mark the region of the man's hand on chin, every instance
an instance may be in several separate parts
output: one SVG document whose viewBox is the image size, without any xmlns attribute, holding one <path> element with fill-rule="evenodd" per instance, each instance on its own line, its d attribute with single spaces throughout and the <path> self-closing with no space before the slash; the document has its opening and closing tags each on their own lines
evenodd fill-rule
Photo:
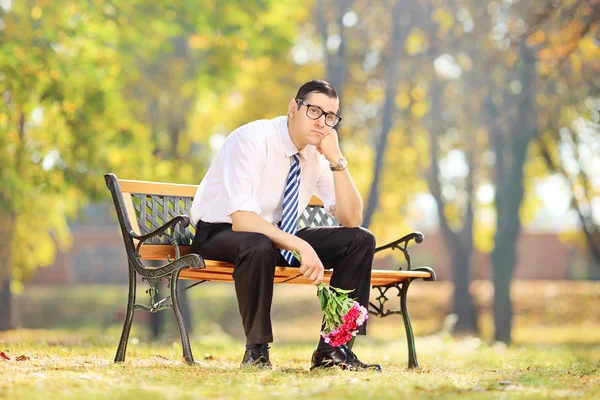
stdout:
<svg viewBox="0 0 600 400">
<path fill-rule="evenodd" d="M 321 140 L 320 144 L 316 147 L 320 154 L 324 155 L 327 160 L 332 164 L 337 163 L 342 156 L 341 151 L 339 145 L 339 141 L 337 132 L 335 129 L 331 129 L 329 134 L 328 134 Z"/>
</svg>

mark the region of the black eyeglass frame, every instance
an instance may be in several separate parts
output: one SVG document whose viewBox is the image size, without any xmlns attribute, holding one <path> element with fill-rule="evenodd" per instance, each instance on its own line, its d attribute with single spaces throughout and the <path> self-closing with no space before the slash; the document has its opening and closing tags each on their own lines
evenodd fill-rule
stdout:
<svg viewBox="0 0 600 400">
<path fill-rule="evenodd" d="M 301 99 L 295 99 L 296 102 L 307 107 L 306 112 L 307 117 L 313 120 L 317 120 L 317 119 L 321 118 L 321 116 L 325 115 L 324 121 L 326 125 L 332 128 L 333 128 L 342 121 L 342 117 L 334 113 L 330 113 L 323 110 L 318 106 L 314 105 L 312 105 Z M 321 111 L 321 113 L 318 117 L 314 118 L 310 116 L 308 112 L 309 112 L 310 107 L 312 107 L 316 108 Z M 332 115 L 336 117 L 337 118 L 336 122 L 332 125 L 327 124 L 327 117 L 328 115 Z"/>
</svg>

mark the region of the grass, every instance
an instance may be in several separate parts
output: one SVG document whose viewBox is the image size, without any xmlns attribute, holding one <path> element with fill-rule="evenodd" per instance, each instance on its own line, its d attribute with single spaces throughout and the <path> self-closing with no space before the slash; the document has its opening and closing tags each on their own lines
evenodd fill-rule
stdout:
<svg viewBox="0 0 600 400">
<path fill-rule="evenodd" d="M 337 370 L 308 371 L 308 361 L 314 346 L 303 343 L 276 343 L 271 350 L 271 358 L 275 367 L 273 371 L 239 370 L 239 362 L 244 349 L 241 343 L 224 335 L 210 335 L 202 342 L 193 342 L 193 350 L 201 365 L 190 367 L 182 362 L 180 345 L 176 342 L 156 344 L 130 344 L 125 364 L 114 364 L 115 338 L 92 337 L 87 334 L 65 337 L 60 345 L 50 345 L 43 341 L 44 335 L 59 339 L 62 333 L 39 331 L 13 331 L 3 335 L 1 347 L 11 357 L 11 361 L 0 361 L 0 397 L 26 399 L 68 398 L 73 399 L 114 398 L 216 398 L 239 399 L 286 398 L 335 398 L 362 399 L 374 397 L 384 399 L 413 398 L 431 399 L 538 398 L 600 398 L 600 347 L 592 345 L 519 345 L 511 347 L 488 345 L 475 338 L 454 339 L 434 335 L 417 339 L 421 369 L 411 370 L 406 369 L 406 343 L 400 340 L 384 341 L 366 338 L 356 344 L 355 350 L 362 359 L 382 363 L 384 373 L 367 372 L 360 373 Z M 30 358 L 24 361 L 15 361 L 15 357 L 22 354 Z"/>
<path fill-rule="evenodd" d="M 232 285 L 215 285 L 193 292 L 190 303 L 195 307 L 192 347 L 196 360 L 203 364 L 189 368 L 181 359 L 181 348 L 172 317 L 167 313 L 167 329 L 158 342 L 150 342 L 146 322 L 141 318 L 134 323 L 125 364 L 113 364 L 121 324 L 115 314 L 121 311 L 126 294 L 123 287 L 38 288 L 28 289 L 18 300 L 18 311 L 26 328 L 0 333 L 0 347 L 12 360 L 0 360 L 0 398 L 37 399 L 57 398 L 74 399 L 114 398 L 206 398 L 247 399 L 280 398 L 417 399 L 522 399 L 555 398 L 600 399 L 600 284 L 587 282 L 554 283 L 517 282 L 513 288 L 515 314 L 513 335 L 515 344 L 509 347 L 492 341 L 491 296 L 487 282 L 475 283 L 472 289 L 480 315 L 481 338 L 467 336 L 454 339 L 440 330 L 451 296 L 448 283 L 425 283 L 413 287 L 409 300 L 409 308 L 417 336 L 416 345 L 421 369 L 407 370 L 407 348 L 400 316 L 370 320 L 369 336 L 357 339 L 355 350 L 362 361 L 382 363 L 384 373 L 331 370 L 308 372 L 309 363 L 319 325 L 317 304 L 313 288 L 306 286 L 280 286 L 276 288 L 273 312 L 275 340 L 271 350 L 274 371 L 239 370 L 244 348 Z M 23 361 L 14 360 L 21 354 L 29 358 Z"/>
</svg>

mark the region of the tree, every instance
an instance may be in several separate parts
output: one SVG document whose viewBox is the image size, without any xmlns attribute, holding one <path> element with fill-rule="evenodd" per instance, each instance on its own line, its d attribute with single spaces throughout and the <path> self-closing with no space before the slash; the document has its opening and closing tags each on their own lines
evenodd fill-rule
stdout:
<svg viewBox="0 0 600 400">
<path fill-rule="evenodd" d="M 5 24 L 0 43 L 4 55 L 0 60 L 0 91 L 3 95 L 0 110 L 0 131 L 3 138 L 0 147 L 2 186 L 0 190 L 0 220 L 2 224 L 0 287 L 0 331 L 12 327 L 11 294 L 37 266 L 51 264 L 57 245 L 64 249 L 71 241 L 67 224 L 68 218 L 74 216 L 81 205 L 105 192 L 102 175 L 107 170 L 126 171 L 134 168 L 142 170 L 150 164 L 143 151 L 131 155 L 126 149 L 134 146 L 144 149 L 147 133 L 139 124 L 131 121 L 120 93 L 121 83 L 119 77 L 122 65 L 115 49 L 114 37 L 119 28 L 117 24 L 105 24 L 101 12 L 93 4 L 73 1 L 59 3 L 41 2 L 32 7 L 27 2 L 17 2 L 0 11 L 0 16 Z"/>
<path fill-rule="evenodd" d="M 152 145 L 157 164 L 155 179 L 172 182 L 199 183 L 212 157 L 208 139 L 219 127 L 211 123 L 216 120 L 233 128 L 230 123 L 238 118 L 221 112 L 233 96 L 244 98 L 238 85 L 244 75 L 256 73 L 254 59 L 263 60 L 267 57 L 285 58 L 295 32 L 295 25 L 288 23 L 298 6 L 287 6 L 273 0 L 213 2 L 200 9 L 196 1 L 187 0 L 169 4 L 149 3 L 144 13 L 152 23 L 162 27 L 162 41 L 164 45 L 144 51 L 125 38 L 120 44 L 123 54 L 130 52 L 135 56 L 131 62 L 140 75 L 127 81 L 125 94 L 136 106 L 136 117 L 151 128 Z M 180 298 L 184 319 L 190 323 L 192 316 L 186 295 Z M 116 14 L 131 20 L 140 19 L 135 9 L 117 10 Z M 254 87 L 269 80 L 264 69 L 259 71 L 262 77 L 255 76 Z M 260 98 L 252 97 L 247 103 L 260 105 Z M 160 325 L 153 320 L 153 333 L 160 331 Z"/>
<path fill-rule="evenodd" d="M 540 153 L 549 171 L 562 176 L 571 192 L 571 203 L 578 216 L 584 240 L 597 266 L 600 266 L 600 216 L 593 204 L 597 200 L 600 189 L 593 181 L 593 165 L 594 155 L 600 151 L 600 143 L 592 132 L 598 132 L 600 119 L 599 114 L 600 106 L 594 99 L 600 94 L 600 85 L 597 79 L 600 73 L 600 50 L 593 42 L 593 35 L 598 32 L 598 21 L 600 21 L 600 3 L 591 1 L 585 1 L 573 4 L 565 13 L 546 17 L 556 21 L 552 29 L 541 30 L 528 41 L 538 49 L 543 58 L 542 78 L 545 82 L 544 92 L 540 93 L 542 101 L 546 102 L 549 111 L 542 121 L 542 126 L 536 138 Z M 563 90 L 568 87 L 578 90 Z"/>
</svg>

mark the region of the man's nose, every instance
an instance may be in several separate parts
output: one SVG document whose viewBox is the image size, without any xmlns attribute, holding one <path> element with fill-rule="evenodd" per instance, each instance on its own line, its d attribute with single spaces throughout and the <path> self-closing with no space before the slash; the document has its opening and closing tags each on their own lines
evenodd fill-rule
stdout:
<svg viewBox="0 0 600 400">
<path fill-rule="evenodd" d="M 322 114 L 320 117 L 315 120 L 315 123 L 322 127 L 325 126 L 325 114 Z"/>
</svg>

